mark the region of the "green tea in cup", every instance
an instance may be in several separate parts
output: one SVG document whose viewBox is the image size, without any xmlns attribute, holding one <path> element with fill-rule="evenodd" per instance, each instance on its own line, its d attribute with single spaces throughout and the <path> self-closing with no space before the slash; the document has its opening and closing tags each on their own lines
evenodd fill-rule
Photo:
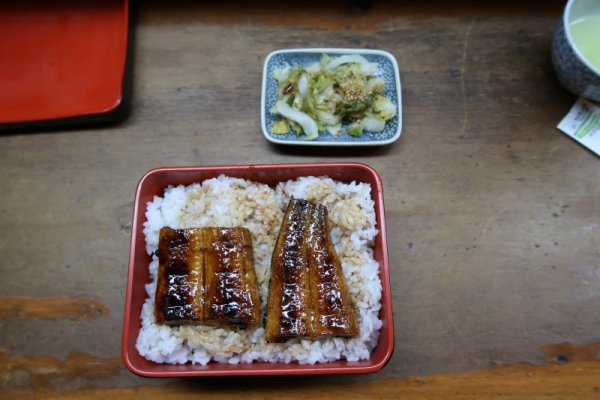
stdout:
<svg viewBox="0 0 600 400">
<path fill-rule="evenodd" d="M 593 14 L 585 15 L 570 23 L 569 27 L 573 41 L 585 59 L 596 68 L 600 69 L 600 10 L 598 10 L 598 14 Z"/>
<path fill-rule="evenodd" d="M 564 87 L 573 93 L 593 101 L 600 102 L 600 0 L 568 0 L 566 7 L 556 27 L 552 47 L 552 59 L 555 71 L 560 82 Z"/>
</svg>

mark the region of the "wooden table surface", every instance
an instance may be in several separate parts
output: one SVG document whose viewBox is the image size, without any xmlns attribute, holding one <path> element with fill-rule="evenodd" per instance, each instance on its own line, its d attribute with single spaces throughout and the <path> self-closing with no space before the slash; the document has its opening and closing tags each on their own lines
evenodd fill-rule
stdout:
<svg viewBox="0 0 600 400">
<path fill-rule="evenodd" d="M 501 396 L 519 398 L 600 398 L 600 160 L 554 128 L 576 99 L 557 84 L 550 60 L 551 37 L 564 2 L 531 2 L 525 7 L 514 1 L 489 4 L 461 1 L 451 3 L 433 1 L 419 2 L 371 3 L 366 10 L 346 2 L 305 5 L 258 4 L 146 3 L 139 5 L 133 53 L 133 98 L 131 115 L 122 123 L 90 129 L 5 133 L 0 136 L 0 345 L 0 398 L 190 398 L 290 398 L 301 396 L 344 398 L 481 398 Z M 358 160 L 379 170 L 384 183 L 395 327 L 395 352 L 389 364 L 377 374 L 361 376 L 160 380 L 141 378 L 129 372 L 120 361 L 120 343 L 134 191 L 140 176 L 157 166 L 301 162 Z M 262 136 L 259 115 L 262 64 L 269 51 L 291 47 L 350 47 L 387 49 L 397 57 L 402 75 L 404 128 L 400 140 L 386 147 L 353 149 L 286 148 L 269 144 Z"/>
</svg>

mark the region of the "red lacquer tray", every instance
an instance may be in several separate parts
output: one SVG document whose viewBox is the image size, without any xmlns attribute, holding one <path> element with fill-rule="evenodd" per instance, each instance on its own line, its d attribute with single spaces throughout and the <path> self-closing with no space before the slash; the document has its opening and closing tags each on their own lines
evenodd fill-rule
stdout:
<svg viewBox="0 0 600 400">
<path fill-rule="evenodd" d="M 127 47 L 128 21 L 128 0 L 103 0 L 75 1 L 71 0 L 45 1 L 34 1 L 0 3 L 0 124 L 25 123 L 107 113 L 118 107 L 122 100 L 122 89 Z"/>
</svg>

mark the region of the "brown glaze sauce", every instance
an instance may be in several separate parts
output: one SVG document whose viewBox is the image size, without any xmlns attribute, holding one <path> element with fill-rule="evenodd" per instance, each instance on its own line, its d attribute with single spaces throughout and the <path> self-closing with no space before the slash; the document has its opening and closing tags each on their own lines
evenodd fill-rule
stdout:
<svg viewBox="0 0 600 400">
<path fill-rule="evenodd" d="M 189 323 L 219 324 L 224 323 L 245 326 L 258 323 L 260 316 L 260 307 L 256 277 L 253 264 L 252 244 L 250 232 L 245 228 L 203 228 L 180 230 L 162 228 L 160 232 L 159 249 L 159 269 L 155 305 L 156 322 L 174 325 Z"/>
<path fill-rule="evenodd" d="M 326 207 L 317 203 L 314 208 L 310 226 L 311 238 L 310 244 L 311 248 L 310 267 L 313 280 L 311 287 L 315 300 L 315 325 L 320 334 L 326 336 L 330 335 L 339 336 L 352 336 L 358 334 L 356 324 L 355 313 L 345 281 L 341 265 L 329 236 L 328 216 Z"/>
<path fill-rule="evenodd" d="M 159 276 L 164 279 L 158 279 L 156 295 L 157 306 L 160 298 L 160 307 L 156 307 L 156 319 L 160 322 L 167 323 L 182 320 L 198 320 L 202 317 L 193 312 L 193 300 L 197 292 L 188 281 L 190 274 L 190 266 L 187 259 L 189 248 L 188 232 L 181 230 L 161 229 L 158 252 L 159 262 Z"/>
<path fill-rule="evenodd" d="M 358 332 L 355 311 L 345 281 L 341 264 L 330 239 L 326 207 L 320 204 L 314 204 L 304 200 L 292 198 L 287 208 L 272 259 L 272 274 L 270 283 L 266 330 L 267 342 L 281 342 L 293 337 L 316 338 L 327 336 L 356 336 Z"/>
<path fill-rule="evenodd" d="M 206 311 L 206 320 L 222 321 L 231 323 L 248 324 L 255 323 L 258 319 L 255 314 L 259 312 L 260 306 L 256 288 L 254 297 L 253 292 L 249 287 L 250 283 L 257 281 L 252 267 L 250 272 L 248 266 L 252 264 L 253 255 L 251 238 L 249 231 L 241 231 L 222 228 L 215 228 L 208 231 L 207 249 L 205 253 L 207 300 L 209 306 Z"/>
</svg>

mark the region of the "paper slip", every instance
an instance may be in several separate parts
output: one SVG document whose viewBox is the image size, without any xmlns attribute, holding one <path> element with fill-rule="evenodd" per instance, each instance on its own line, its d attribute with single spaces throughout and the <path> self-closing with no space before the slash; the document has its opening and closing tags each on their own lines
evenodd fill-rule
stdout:
<svg viewBox="0 0 600 400">
<path fill-rule="evenodd" d="M 585 99 L 579 98 L 565 117 L 560 122 L 556 127 L 595 153 L 600 156 L 600 107 Z"/>
</svg>

